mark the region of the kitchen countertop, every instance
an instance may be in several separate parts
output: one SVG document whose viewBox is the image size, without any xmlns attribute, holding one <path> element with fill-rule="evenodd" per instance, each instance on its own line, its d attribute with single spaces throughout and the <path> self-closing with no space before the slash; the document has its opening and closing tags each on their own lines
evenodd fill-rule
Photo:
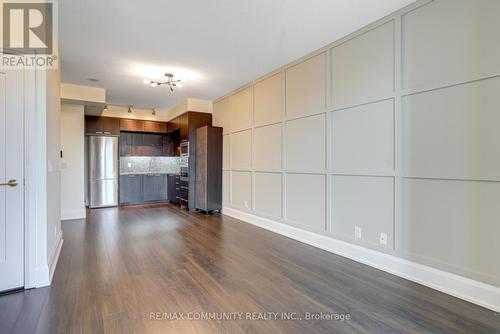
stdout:
<svg viewBox="0 0 500 334">
<path fill-rule="evenodd" d="M 165 172 L 120 172 L 120 175 L 179 175 L 179 173 Z"/>
</svg>

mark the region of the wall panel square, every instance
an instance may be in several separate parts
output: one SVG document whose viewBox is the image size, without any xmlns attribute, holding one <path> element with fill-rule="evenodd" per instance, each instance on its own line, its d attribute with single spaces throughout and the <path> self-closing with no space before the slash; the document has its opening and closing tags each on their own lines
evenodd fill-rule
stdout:
<svg viewBox="0 0 500 334">
<path fill-rule="evenodd" d="M 390 94 L 394 91 L 394 21 L 391 21 L 376 28 L 358 36 L 332 49 L 332 102 L 335 108 L 346 107 L 356 105 L 370 101 L 378 100 Z"/>
<path fill-rule="evenodd" d="M 286 219 L 294 223 L 302 225 L 307 229 L 324 232 L 326 229 L 326 175 L 299 174 L 286 174 Z"/>
<path fill-rule="evenodd" d="M 394 104 L 393 99 L 337 111 L 333 113 L 333 136 L 333 166 L 334 170 L 354 172 L 373 171 L 390 172 L 394 170 Z"/>
<path fill-rule="evenodd" d="M 442 0 L 429 3 L 410 12 L 402 17 L 403 88 L 414 88 L 424 85 L 439 84 L 443 82 L 463 81 L 487 74 L 500 74 L 500 44 L 498 40 L 500 28 L 500 1 L 492 0 L 471 1 L 467 0 Z"/>
<path fill-rule="evenodd" d="M 255 100 L 255 126 L 265 125 L 280 122 L 282 119 L 282 73 L 280 72 L 255 84 L 254 88 Z"/>
<path fill-rule="evenodd" d="M 402 100 L 403 132 L 403 170 L 406 175 L 437 178 L 480 179 L 491 179 L 500 180 L 500 114 L 499 110 L 500 100 L 500 78 L 494 78 L 408 96 Z"/>
<path fill-rule="evenodd" d="M 332 231 L 349 237 L 354 239 L 355 233 L 355 226 L 361 227 L 362 231 L 362 241 L 372 244 L 376 246 L 380 246 L 380 233 L 386 233 L 388 238 L 387 247 L 392 248 L 394 238 L 393 234 L 394 228 L 394 179 L 390 177 L 345 176 L 344 176 L 333 176 Z"/>
<path fill-rule="evenodd" d="M 252 206 L 252 176 L 251 172 L 233 171 L 231 173 L 231 204 L 235 207 L 247 210 L 251 210 Z"/>
<path fill-rule="evenodd" d="M 285 163 L 285 168 L 289 170 L 300 170 L 317 171 L 326 169 L 326 122 L 324 114 L 313 116 L 286 122 Z"/>
<path fill-rule="evenodd" d="M 223 134 L 227 134 L 231 132 L 230 123 L 231 125 L 231 97 L 227 97 L 213 104 L 213 126 L 223 127 Z"/>
<path fill-rule="evenodd" d="M 249 87 L 231 96 L 231 128 L 232 132 L 239 131 L 251 128 L 253 125 L 253 87 Z"/>
<path fill-rule="evenodd" d="M 286 117 L 288 119 L 306 116 L 318 113 L 324 111 L 326 107 L 326 54 L 322 53 L 291 67 L 286 70 Z"/>
<path fill-rule="evenodd" d="M 254 174 L 255 204 L 255 211 L 257 212 L 276 217 L 281 217 L 282 203 L 282 173 L 267 173 L 257 172 Z"/>
<path fill-rule="evenodd" d="M 231 139 L 230 149 L 231 153 L 231 168 L 242 169 L 251 169 L 252 149 L 252 130 L 247 130 L 231 134 Z"/>
<path fill-rule="evenodd" d="M 282 126 L 281 123 L 278 124 L 256 128 L 254 130 L 254 158 L 253 165 L 255 169 L 276 170 L 281 169 L 282 145 Z"/>
<path fill-rule="evenodd" d="M 498 261 L 500 246 L 498 239 L 500 228 L 498 217 L 500 217 L 500 206 L 497 201 L 500 196 L 500 182 L 485 182 L 418 179 L 405 179 L 403 185 L 403 240 L 404 250 L 410 257 L 443 269 L 496 285 L 500 284 L 500 268 Z"/>
<path fill-rule="evenodd" d="M 222 200 L 224 205 L 229 205 L 230 203 L 230 179 L 231 172 L 229 171 L 223 171 L 223 186 L 222 190 L 223 194 Z"/>
</svg>

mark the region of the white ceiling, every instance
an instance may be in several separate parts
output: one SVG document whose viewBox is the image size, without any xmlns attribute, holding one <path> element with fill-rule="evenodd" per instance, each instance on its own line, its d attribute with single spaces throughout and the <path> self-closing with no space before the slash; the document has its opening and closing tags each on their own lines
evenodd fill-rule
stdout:
<svg viewBox="0 0 500 334">
<path fill-rule="evenodd" d="M 188 97 L 212 100 L 256 78 L 328 44 L 414 1 L 410 0 L 196 0 L 142 0 L 138 1 L 110 0 L 61 0 L 59 10 L 59 32 L 63 82 L 102 87 L 107 89 L 107 102 L 117 104 L 130 104 L 142 107 L 153 107 L 166 110 Z M 159 76 L 172 67 L 175 72 L 192 78 L 185 86 L 171 94 L 166 87 L 151 88 L 143 83 L 144 76 Z M 89 82 L 87 78 L 98 78 L 98 83 Z"/>
</svg>

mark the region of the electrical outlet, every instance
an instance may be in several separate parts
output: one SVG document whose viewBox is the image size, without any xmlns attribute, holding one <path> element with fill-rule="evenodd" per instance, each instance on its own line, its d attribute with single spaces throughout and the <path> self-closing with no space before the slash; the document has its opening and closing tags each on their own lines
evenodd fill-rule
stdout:
<svg viewBox="0 0 500 334">
<path fill-rule="evenodd" d="M 127 165 L 128 168 L 131 168 L 132 167 L 132 163 L 130 162 L 128 162 Z"/>
<path fill-rule="evenodd" d="M 387 244 L 388 238 L 386 233 L 380 233 L 380 244 L 386 246 L 387 246 Z"/>
<path fill-rule="evenodd" d="M 245 208 L 248 208 L 248 201 L 246 201 L 244 202 Z"/>
<path fill-rule="evenodd" d="M 360 239 L 362 238 L 362 231 L 361 227 L 357 226 L 355 226 L 355 238 Z"/>
</svg>

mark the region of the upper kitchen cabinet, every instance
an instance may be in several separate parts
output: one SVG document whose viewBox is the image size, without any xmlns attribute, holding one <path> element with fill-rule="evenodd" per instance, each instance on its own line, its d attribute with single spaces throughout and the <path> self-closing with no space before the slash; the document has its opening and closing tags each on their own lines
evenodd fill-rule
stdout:
<svg viewBox="0 0 500 334">
<path fill-rule="evenodd" d="M 248 87 L 232 96 L 231 109 L 230 115 L 232 127 L 231 131 L 234 132 L 250 129 L 253 125 L 253 87 Z"/>
<path fill-rule="evenodd" d="M 188 127 L 189 119 L 189 113 L 186 113 L 178 117 L 179 119 L 180 139 L 183 140 L 188 139 L 189 133 Z"/>
<path fill-rule="evenodd" d="M 179 121 L 179 117 L 173 119 L 169 121 L 168 120 L 167 127 L 167 132 L 169 133 L 174 131 L 179 130 L 179 125 L 180 127 Z"/>
<path fill-rule="evenodd" d="M 161 134 L 145 133 L 142 136 L 142 144 L 145 155 L 152 156 L 162 156 L 163 154 L 163 135 Z"/>
<path fill-rule="evenodd" d="M 167 123 L 163 122 L 149 121 L 145 120 L 147 121 L 143 121 L 144 125 L 144 132 L 157 133 L 166 133 L 167 131 Z"/>
<path fill-rule="evenodd" d="M 120 135 L 120 124 L 118 118 L 105 117 L 91 116 L 85 116 L 85 130 L 86 134 L 107 135 Z"/>
<path fill-rule="evenodd" d="M 291 67 L 286 70 L 286 115 L 287 119 L 294 119 L 324 112 L 326 108 L 326 57 L 325 53 L 321 53 L 297 64 Z"/>
<path fill-rule="evenodd" d="M 131 131 L 140 132 L 144 131 L 144 122 L 140 120 L 130 119 L 120 119 L 120 130 L 123 131 Z"/>
</svg>

